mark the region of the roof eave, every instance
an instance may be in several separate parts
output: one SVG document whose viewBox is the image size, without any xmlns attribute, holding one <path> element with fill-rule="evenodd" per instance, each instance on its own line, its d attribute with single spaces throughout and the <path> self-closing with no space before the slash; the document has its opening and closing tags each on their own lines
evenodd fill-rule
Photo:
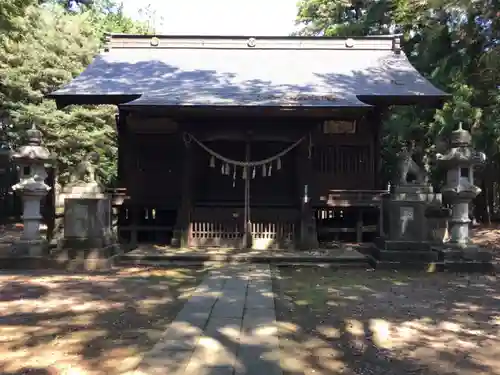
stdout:
<svg viewBox="0 0 500 375">
<path fill-rule="evenodd" d="M 58 109 L 62 109 L 70 105 L 118 105 L 123 104 L 137 99 L 142 95 L 134 94 L 116 94 L 108 95 L 70 94 L 63 94 L 53 93 L 45 96 L 45 98 L 55 100 Z"/>
<path fill-rule="evenodd" d="M 357 118 L 362 114 L 372 111 L 374 107 L 369 105 L 353 106 L 346 106 L 342 107 L 338 106 L 256 106 L 230 105 L 232 106 L 198 105 L 183 106 L 175 105 L 141 105 L 121 104 L 118 109 L 129 112 L 168 113 L 185 113 L 191 115 L 209 116 L 216 115 L 233 115 L 235 114 L 253 116 L 294 116 L 313 117 L 317 116 L 330 117 L 338 115 L 344 118 Z"/>
<path fill-rule="evenodd" d="M 221 104 L 209 105 L 193 105 L 157 104 L 144 104 L 124 103 L 119 105 L 119 107 L 124 109 L 139 108 L 143 109 L 154 108 L 177 109 L 194 109 L 217 110 L 231 110 L 246 109 L 250 110 L 253 109 L 257 110 L 262 109 L 285 111 L 291 110 L 296 111 L 300 110 L 309 111 L 317 109 L 326 110 L 345 110 L 349 109 L 362 110 L 369 110 L 374 109 L 372 105 L 365 104 L 361 105 L 340 105 L 336 106 L 320 105 L 238 105 L 240 104 L 232 105 L 225 105 Z"/>
<path fill-rule="evenodd" d="M 447 100 L 449 100 L 453 95 L 445 93 L 439 93 L 441 94 L 427 95 L 357 95 L 358 99 L 365 103 L 376 106 L 383 106 L 398 105 L 403 106 L 416 105 L 420 105 L 433 108 L 441 108 Z"/>
</svg>

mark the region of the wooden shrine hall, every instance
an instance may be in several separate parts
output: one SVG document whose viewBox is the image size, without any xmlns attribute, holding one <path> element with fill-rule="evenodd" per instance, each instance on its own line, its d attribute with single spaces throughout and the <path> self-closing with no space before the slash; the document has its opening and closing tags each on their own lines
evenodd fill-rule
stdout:
<svg viewBox="0 0 500 375">
<path fill-rule="evenodd" d="M 381 120 L 391 105 L 440 106 L 446 95 L 418 73 L 401 50 L 398 37 L 335 38 L 317 37 L 247 37 L 110 35 L 104 49 L 81 75 L 49 96 L 61 107 L 69 105 L 108 104 L 117 105 L 118 163 L 119 186 L 126 196 L 119 210 L 118 228 L 121 240 L 134 244 L 142 242 L 194 247 L 311 248 L 337 240 L 368 241 L 382 232 L 381 197 L 386 191 L 381 180 L 380 142 Z"/>
</svg>

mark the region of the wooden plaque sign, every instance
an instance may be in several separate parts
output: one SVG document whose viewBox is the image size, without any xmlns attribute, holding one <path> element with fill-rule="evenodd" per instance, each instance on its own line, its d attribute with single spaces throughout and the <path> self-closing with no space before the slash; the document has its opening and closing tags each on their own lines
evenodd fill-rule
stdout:
<svg viewBox="0 0 500 375">
<path fill-rule="evenodd" d="M 356 121 L 344 121 L 330 120 L 326 120 L 323 125 L 323 132 L 326 134 L 354 134 L 356 131 Z"/>
</svg>

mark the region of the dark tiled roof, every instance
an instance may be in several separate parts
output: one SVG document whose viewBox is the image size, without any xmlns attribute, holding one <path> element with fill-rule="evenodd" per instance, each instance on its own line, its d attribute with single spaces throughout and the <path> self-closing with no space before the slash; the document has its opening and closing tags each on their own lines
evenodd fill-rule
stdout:
<svg viewBox="0 0 500 375">
<path fill-rule="evenodd" d="M 248 38 L 157 38 L 158 46 L 151 46 L 152 38 L 119 36 L 114 38 L 108 51 L 100 54 L 81 75 L 49 96 L 53 98 L 78 97 L 81 103 L 90 102 L 100 96 L 100 102 L 106 102 L 106 97 L 140 98 L 135 101 L 135 105 L 226 106 L 284 105 L 303 106 L 364 106 L 357 98 L 378 97 L 445 97 L 445 93 L 435 87 L 414 69 L 404 54 L 393 49 L 393 41 L 388 39 L 366 38 L 351 41 L 321 38 L 271 38 L 255 41 L 255 47 L 248 47 Z"/>
</svg>

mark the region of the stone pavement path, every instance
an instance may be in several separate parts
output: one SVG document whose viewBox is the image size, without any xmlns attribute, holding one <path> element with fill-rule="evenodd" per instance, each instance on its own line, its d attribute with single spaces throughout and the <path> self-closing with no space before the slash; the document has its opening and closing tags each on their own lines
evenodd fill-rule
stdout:
<svg viewBox="0 0 500 375">
<path fill-rule="evenodd" d="M 223 268 L 212 272 L 199 286 L 176 318 L 165 332 L 162 338 L 143 359 L 134 375 L 278 375 L 282 374 L 279 362 L 279 347 L 270 269 L 268 265 L 228 265 Z"/>
</svg>

